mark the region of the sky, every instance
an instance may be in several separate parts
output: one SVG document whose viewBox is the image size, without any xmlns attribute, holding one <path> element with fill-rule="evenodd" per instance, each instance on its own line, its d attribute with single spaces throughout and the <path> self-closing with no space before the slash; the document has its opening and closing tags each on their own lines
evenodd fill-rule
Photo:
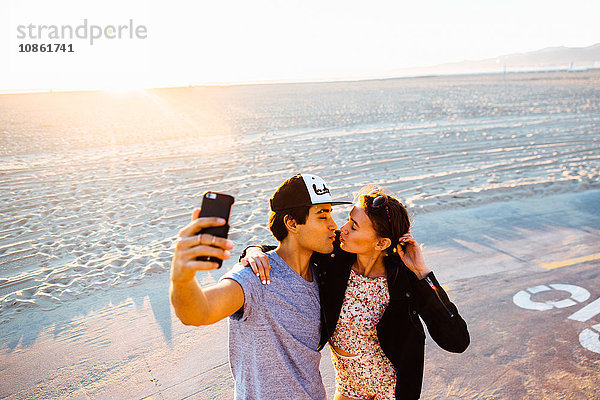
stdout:
<svg viewBox="0 0 600 400">
<path fill-rule="evenodd" d="M 526 0 L 378 1 L 330 0 L 276 1 L 254 0 L 189 1 L 121 0 L 86 1 L 82 0 L 1 0 L 0 6 L 0 91 L 19 90 L 65 90 L 98 89 L 125 90 L 134 88 L 273 81 L 332 80 L 379 76 L 389 70 L 495 57 L 500 55 L 531 51 L 553 46 L 584 47 L 600 42 L 597 18 L 600 13 L 600 2 L 588 0 L 556 1 Z M 79 37 L 50 37 L 50 28 L 42 28 L 42 38 L 37 37 L 39 27 L 67 26 L 74 30 L 88 20 Z M 26 52 L 24 45 L 72 45 L 73 52 Z M 130 25 L 146 35 L 130 37 L 124 28 L 121 38 L 115 37 L 119 25 Z M 92 24 L 104 35 L 107 28 L 110 38 L 103 36 L 90 43 Z M 31 23 L 33 35 L 26 29 Z"/>
</svg>

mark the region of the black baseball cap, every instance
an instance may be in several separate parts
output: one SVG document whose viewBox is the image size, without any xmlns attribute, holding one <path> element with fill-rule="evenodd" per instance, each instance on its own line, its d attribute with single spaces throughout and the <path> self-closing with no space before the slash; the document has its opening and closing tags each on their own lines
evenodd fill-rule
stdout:
<svg viewBox="0 0 600 400">
<path fill-rule="evenodd" d="M 298 174 L 284 181 L 277 189 L 270 200 L 270 206 L 272 211 L 278 211 L 305 206 L 324 204 L 338 205 L 343 204 L 352 204 L 352 202 L 343 201 L 333 202 L 330 191 L 327 187 L 323 179 L 315 175 L 307 174 Z"/>
</svg>

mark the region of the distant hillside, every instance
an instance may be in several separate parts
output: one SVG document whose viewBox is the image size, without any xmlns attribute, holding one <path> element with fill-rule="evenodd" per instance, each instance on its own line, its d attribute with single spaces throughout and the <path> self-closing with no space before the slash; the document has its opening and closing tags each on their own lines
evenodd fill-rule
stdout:
<svg viewBox="0 0 600 400">
<path fill-rule="evenodd" d="M 579 48 L 559 47 L 552 47 L 526 53 L 510 54 L 488 59 L 473 61 L 467 61 L 415 68 L 405 68 L 386 71 L 384 75 L 395 76 L 452 74 L 502 72 L 506 67 L 506 71 L 522 71 L 568 69 L 577 69 L 600 68 L 600 43 L 591 46 Z"/>
</svg>

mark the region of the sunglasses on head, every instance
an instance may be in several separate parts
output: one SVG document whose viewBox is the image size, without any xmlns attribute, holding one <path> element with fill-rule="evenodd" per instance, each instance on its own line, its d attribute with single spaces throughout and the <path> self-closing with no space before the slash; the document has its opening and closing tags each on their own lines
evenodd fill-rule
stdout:
<svg viewBox="0 0 600 400">
<path fill-rule="evenodd" d="M 374 197 L 370 208 L 374 209 L 378 209 L 382 207 L 385 207 L 387 217 L 390 228 L 392 235 L 392 241 L 395 237 L 394 226 L 391 218 L 388 205 L 389 197 L 386 195 L 376 191 L 375 191 L 368 194 L 368 196 Z"/>
</svg>

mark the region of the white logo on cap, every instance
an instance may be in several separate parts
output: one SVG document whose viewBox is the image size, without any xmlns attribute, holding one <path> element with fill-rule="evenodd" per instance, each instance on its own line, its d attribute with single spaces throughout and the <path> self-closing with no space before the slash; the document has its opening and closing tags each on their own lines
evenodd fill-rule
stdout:
<svg viewBox="0 0 600 400">
<path fill-rule="evenodd" d="M 311 199 L 311 204 L 333 203 L 330 191 L 327 187 L 323 179 L 315 175 L 306 174 L 302 174 L 303 179 L 306 187 Z"/>
</svg>

